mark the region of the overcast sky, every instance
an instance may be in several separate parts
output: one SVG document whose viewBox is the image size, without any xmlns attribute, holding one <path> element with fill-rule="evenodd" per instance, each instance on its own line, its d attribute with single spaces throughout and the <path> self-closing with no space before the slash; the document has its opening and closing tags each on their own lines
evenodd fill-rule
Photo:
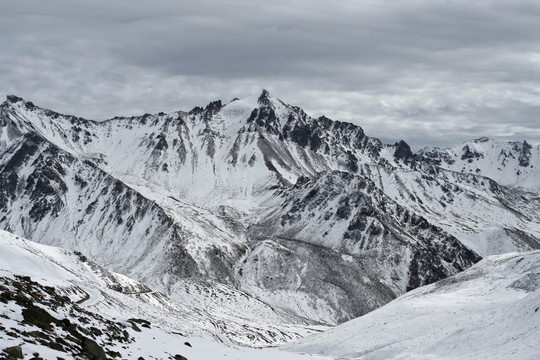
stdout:
<svg viewBox="0 0 540 360">
<path fill-rule="evenodd" d="M 367 134 L 389 143 L 404 138 L 415 150 L 424 145 L 446 146 L 482 136 L 540 143 L 540 1 L 365 0 L 279 0 L 265 1 L 243 0 L 0 0 L 0 96 L 13 93 L 46 108 L 98 120 L 115 116 L 186 110 L 219 99 L 225 101 L 259 92 L 263 87 L 287 103 L 300 106 L 311 116 L 325 115 L 333 119 L 352 122 L 363 127 Z"/>
</svg>

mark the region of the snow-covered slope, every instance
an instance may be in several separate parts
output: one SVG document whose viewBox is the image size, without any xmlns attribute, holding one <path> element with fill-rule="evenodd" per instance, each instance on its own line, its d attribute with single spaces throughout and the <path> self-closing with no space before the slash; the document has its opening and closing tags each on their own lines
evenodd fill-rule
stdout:
<svg viewBox="0 0 540 360">
<path fill-rule="evenodd" d="M 501 185 L 521 188 L 525 190 L 540 193 L 540 145 L 533 146 L 526 142 L 506 142 L 498 141 L 484 137 L 466 142 L 460 145 L 445 149 L 435 148 L 424 149 L 420 152 L 425 158 L 442 167 L 454 171 L 471 173 L 491 178 Z"/>
<path fill-rule="evenodd" d="M 234 350 L 222 344 L 239 344 L 252 346 L 274 344 L 300 337 L 318 330 L 301 327 L 284 327 L 253 323 L 243 317 L 219 316 L 171 301 L 161 294 L 122 275 L 110 272 L 90 261 L 80 254 L 27 241 L 4 231 L 0 231 L 0 350 L 23 343 L 25 351 L 55 354 L 53 358 L 65 352 L 75 355 L 80 349 L 84 338 L 89 338 L 98 343 L 110 356 L 124 359 L 150 355 L 156 358 L 165 358 L 177 351 L 192 358 L 202 358 L 209 355 L 207 347 L 215 349 L 217 358 L 237 353 L 250 352 Z M 192 344 L 193 348 L 183 345 L 187 340 Z"/>
<path fill-rule="evenodd" d="M 534 360 L 540 358 L 540 263 L 540 251 L 521 254 L 513 253 L 487 258 L 464 272 L 431 285 L 414 290 L 371 313 L 314 336 L 303 339 L 297 343 L 286 346 L 288 350 L 322 354 L 342 359 L 508 359 Z"/>
<path fill-rule="evenodd" d="M 360 127 L 320 117 L 316 119 L 265 92 L 225 104 L 219 101 L 191 111 L 113 119 L 99 122 L 54 113 L 11 95 L 0 107 L 0 227 L 27 238 L 81 252 L 100 265 L 122 273 L 189 306 L 228 316 L 240 313 L 248 319 L 282 325 L 333 324 L 364 314 L 410 289 L 448 276 L 470 266 L 484 255 L 511 250 L 527 250 L 540 248 L 539 199 L 528 193 L 500 186 L 486 177 L 443 169 L 413 154 L 404 141 L 389 146 L 365 135 Z"/>
<path fill-rule="evenodd" d="M 257 226 L 252 227 L 250 237 L 252 241 L 262 239 L 241 265 L 240 287 L 272 304 L 278 299 L 284 302 L 287 298 L 295 300 L 286 304 L 290 309 L 311 318 L 319 316 L 324 323 L 336 319 L 341 322 L 370 311 L 406 291 L 456 273 L 470 266 L 481 258 L 466 248 L 456 239 L 430 223 L 424 218 L 400 206 L 382 192 L 368 179 L 348 173 L 335 171 L 326 173 L 313 180 L 301 178 L 293 188 L 279 191 L 276 197 L 280 197 L 281 203 Z M 325 314 L 322 309 L 332 309 L 337 313 Z"/>
<path fill-rule="evenodd" d="M 385 194 L 398 203 L 421 216 L 457 238 L 463 243 L 482 256 L 497 254 L 514 251 L 525 251 L 540 248 L 540 197 L 536 194 L 502 186 L 486 177 L 444 169 L 418 161 L 408 169 L 395 169 L 366 167 L 365 171 Z"/>
</svg>

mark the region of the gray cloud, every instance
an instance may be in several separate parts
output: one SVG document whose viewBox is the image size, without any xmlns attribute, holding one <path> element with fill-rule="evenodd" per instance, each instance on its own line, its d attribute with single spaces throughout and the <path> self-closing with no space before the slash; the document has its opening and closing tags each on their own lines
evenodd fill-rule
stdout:
<svg viewBox="0 0 540 360">
<path fill-rule="evenodd" d="M 357 123 L 370 135 L 393 141 L 403 138 L 417 148 L 423 145 L 448 145 L 471 138 L 484 136 L 540 142 L 538 121 L 540 69 L 540 5 L 533 1 L 474 1 L 410 0 L 396 2 L 347 0 L 338 2 L 305 0 L 262 2 L 242 0 L 155 1 L 149 0 L 112 1 L 26 0 L 12 1 L 0 0 L 2 11 L 0 15 L 0 91 L 17 94 L 45 107 L 97 119 L 148 112 L 186 110 L 219 98 L 226 101 L 234 97 L 242 97 L 266 88 L 285 101 L 302 107 L 309 113 Z"/>
</svg>

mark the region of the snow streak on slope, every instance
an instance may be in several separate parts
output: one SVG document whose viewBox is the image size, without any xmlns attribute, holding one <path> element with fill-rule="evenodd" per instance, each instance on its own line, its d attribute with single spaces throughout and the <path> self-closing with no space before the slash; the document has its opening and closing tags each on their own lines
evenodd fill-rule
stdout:
<svg viewBox="0 0 540 360">
<path fill-rule="evenodd" d="M 381 359 L 517 359 L 532 360 L 540 357 L 540 252 L 536 251 L 523 254 L 512 253 L 487 258 L 464 272 L 431 285 L 417 289 L 364 316 L 338 326 L 322 334 L 303 339 L 285 348 L 290 350 L 329 355 L 333 357 L 376 360 Z"/>
</svg>

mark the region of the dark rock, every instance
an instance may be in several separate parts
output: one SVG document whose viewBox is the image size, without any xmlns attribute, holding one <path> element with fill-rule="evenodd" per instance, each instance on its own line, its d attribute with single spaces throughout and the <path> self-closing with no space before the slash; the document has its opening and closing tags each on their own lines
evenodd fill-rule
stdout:
<svg viewBox="0 0 540 360">
<path fill-rule="evenodd" d="M 142 332 L 142 331 L 134 322 L 130 322 L 133 330 L 137 332 Z"/>
<path fill-rule="evenodd" d="M 183 344 L 189 347 L 193 347 L 192 346 L 189 342 L 186 342 Z"/>
<path fill-rule="evenodd" d="M 150 328 L 150 321 L 142 319 L 136 318 L 131 318 L 127 320 L 132 324 L 136 323 L 141 325 L 143 327 Z"/>
<path fill-rule="evenodd" d="M 122 354 L 116 351 L 107 351 L 107 355 L 112 358 L 119 358 L 123 355 Z"/>
<path fill-rule="evenodd" d="M 519 166 L 526 167 L 530 166 L 530 162 L 531 152 L 532 146 L 525 141 L 524 140 L 523 145 L 518 159 L 519 161 Z"/>
<path fill-rule="evenodd" d="M 347 167 L 351 172 L 356 173 L 358 170 L 358 159 L 349 151 L 347 151 Z"/>
<path fill-rule="evenodd" d="M 296 124 L 290 135 L 291 136 L 291 140 L 295 142 L 299 145 L 303 147 L 306 147 L 312 134 L 310 128 L 306 125 L 300 124 Z"/>
<path fill-rule="evenodd" d="M 348 198 L 344 198 L 340 200 L 340 205 L 337 210 L 336 213 L 336 217 L 339 219 L 346 219 L 350 216 L 351 212 L 351 207 L 349 203 L 349 199 Z"/>
<path fill-rule="evenodd" d="M 471 150 L 469 146 L 467 145 L 465 146 L 464 146 L 462 150 L 463 152 L 461 159 L 462 160 L 468 159 L 470 163 L 474 159 L 483 158 L 484 156 L 483 154 L 478 152 L 474 150 Z"/>
<path fill-rule="evenodd" d="M 406 160 L 414 157 L 409 145 L 405 142 L 406 141 L 401 140 L 399 141 L 400 142 L 395 144 L 396 148 L 394 155 L 395 158 L 400 159 Z"/>
<path fill-rule="evenodd" d="M 4 167 L 3 172 L 10 172 L 15 170 L 20 167 L 40 149 L 38 145 L 42 140 L 36 135 L 25 135 L 26 140 L 20 147 L 11 157 L 7 163 Z"/>
<path fill-rule="evenodd" d="M 367 225 L 367 223 L 364 217 L 359 216 L 357 217 L 351 221 L 347 229 L 348 231 L 359 230 L 357 231 L 362 231 L 366 229 Z"/>
<path fill-rule="evenodd" d="M 81 262 L 87 262 L 88 260 L 86 256 L 85 256 L 80 252 L 75 250 L 74 252 L 74 256 L 75 254 Z"/>
<path fill-rule="evenodd" d="M 52 328 L 51 323 L 56 322 L 56 319 L 50 315 L 47 311 L 41 308 L 32 305 L 27 308 L 23 309 L 22 313 L 24 320 L 28 323 L 39 327 L 45 330 L 49 330 Z"/>
<path fill-rule="evenodd" d="M 7 95 L 7 100 L 13 103 L 16 103 L 20 101 L 23 101 L 23 99 L 17 96 L 13 95 Z"/>
<path fill-rule="evenodd" d="M 97 344 L 94 340 L 87 338 L 83 338 L 82 342 L 82 346 L 83 354 L 90 360 L 106 360 L 107 358 L 106 354 L 102 347 Z"/>
<path fill-rule="evenodd" d="M 214 101 L 208 104 L 205 110 L 207 113 L 214 114 L 218 112 L 223 106 L 221 100 L 216 100 L 218 101 Z"/>
<path fill-rule="evenodd" d="M 269 93 L 266 89 L 263 89 L 258 99 L 258 104 L 264 106 L 270 106 L 271 104 L 271 102 L 269 98 L 270 94 Z"/>
<path fill-rule="evenodd" d="M 317 134 L 313 134 L 310 140 L 310 150 L 315 151 L 317 151 L 321 146 L 321 140 Z"/>
<path fill-rule="evenodd" d="M 3 349 L 3 353 L 4 352 L 8 354 L 8 359 L 23 359 L 24 357 L 21 346 L 12 346 L 14 347 L 10 347 Z"/>
<path fill-rule="evenodd" d="M 170 254 L 172 263 L 171 272 L 180 277 L 195 277 L 198 273 L 198 265 L 194 258 L 184 249 L 178 247 Z"/>
<path fill-rule="evenodd" d="M 177 354 L 174 356 L 174 359 L 177 360 L 187 360 L 187 358 L 181 355 Z"/>
<path fill-rule="evenodd" d="M 163 134 L 161 134 L 157 136 L 158 142 L 155 147 L 156 148 L 154 149 L 159 151 L 168 149 L 168 144 Z"/>
<path fill-rule="evenodd" d="M 59 351 L 64 352 L 65 350 L 64 346 L 60 344 L 57 342 L 50 342 L 46 345 L 50 348 Z"/>
<path fill-rule="evenodd" d="M 95 336 L 101 336 L 103 334 L 101 330 L 100 330 L 95 327 L 90 327 L 90 332 Z"/>
<path fill-rule="evenodd" d="M 247 122 L 254 122 L 258 126 L 265 129 L 269 133 L 274 134 L 278 134 L 279 132 L 275 125 L 276 125 L 278 119 L 273 108 L 267 107 L 258 109 L 254 109 L 249 118 Z"/>
<path fill-rule="evenodd" d="M 190 110 L 189 114 L 192 115 L 199 114 L 203 112 L 205 110 L 201 107 L 197 106 L 195 107 L 191 110 Z"/>
<path fill-rule="evenodd" d="M 28 332 L 23 332 L 22 335 L 27 336 L 38 339 L 47 339 L 49 338 L 47 334 L 43 332 L 39 331 L 32 331 Z"/>
</svg>

